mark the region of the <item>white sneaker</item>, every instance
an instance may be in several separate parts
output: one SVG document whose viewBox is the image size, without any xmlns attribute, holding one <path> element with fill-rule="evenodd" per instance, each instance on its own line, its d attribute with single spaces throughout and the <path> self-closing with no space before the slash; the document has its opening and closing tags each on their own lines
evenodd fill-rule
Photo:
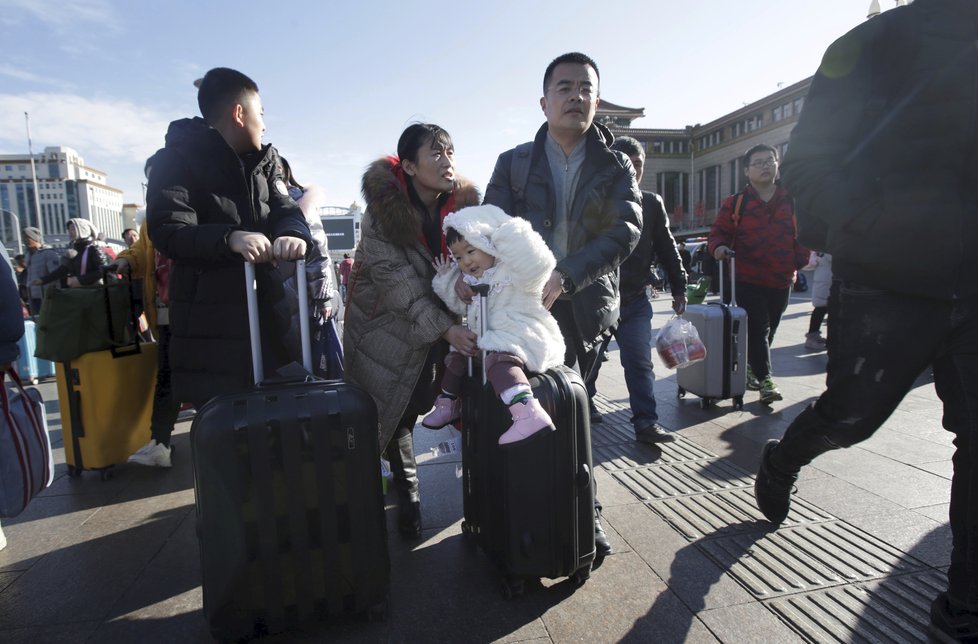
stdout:
<svg viewBox="0 0 978 644">
<path fill-rule="evenodd" d="M 826 348 L 826 342 L 819 332 L 814 332 L 806 334 L 806 340 L 804 345 L 807 350 L 814 351 L 824 351 Z"/>
<path fill-rule="evenodd" d="M 5 548 L 7 544 L 7 540 L 3 532 L 2 527 L 0 527 L 0 550 L 4 549 Z"/>
<path fill-rule="evenodd" d="M 128 462 L 148 466 L 168 468 L 172 466 L 171 457 L 171 448 L 151 439 L 148 443 L 133 454 L 128 458 Z"/>
</svg>

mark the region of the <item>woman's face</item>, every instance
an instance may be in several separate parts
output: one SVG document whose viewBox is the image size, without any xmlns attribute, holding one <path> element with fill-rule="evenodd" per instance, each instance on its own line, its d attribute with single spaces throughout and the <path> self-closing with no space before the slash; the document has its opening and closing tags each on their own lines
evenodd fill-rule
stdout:
<svg viewBox="0 0 978 644">
<path fill-rule="evenodd" d="M 403 162 L 405 172 L 412 177 L 415 190 L 420 193 L 425 192 L 437 195 L 453 190 L 455 181 L 454 149 L 435 143 L 431 138 L 419 147 L 416 161 L 407 160 Z"/>
</svg>

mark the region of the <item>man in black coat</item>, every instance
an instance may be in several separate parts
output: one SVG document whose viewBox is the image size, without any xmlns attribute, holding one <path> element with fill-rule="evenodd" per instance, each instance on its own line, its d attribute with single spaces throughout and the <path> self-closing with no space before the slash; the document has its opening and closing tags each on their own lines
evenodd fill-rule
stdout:
<svg viewBox="0 0 978 644">
<path fill-rule="evenodd" d="M 974 250 L 978 245 L 978 97 L 974 88 L 978 72 L 978 4 L 972 0 L 917 0 L 911 5 L 890 10 L 851 31 L 829 47 L 814 79 L 799 122 L 793 132 L 783 170 L 784 181 L 796 199 L 800 243 L 819 251 L 832 253 L 835 280 L 829 302 L 827 390 L 792 422 L 781 441 L 770 441 L 764 449 L 755 488 L 757 504 L 768 520 L 779 524 L 788 514 L 791 492 L 801 468 L 826 451 L 853 445 L 870 437 L 893 412 L 924 370 L 932 369 L 935 388 L 944 405 L 943 426 L 955 434 L 949 517 L 953 539 L 947 589 L 931 605 L 931 631 L 941 641 L 978 641 L 978 271 L 974 270 Z"/>
<path fill-rule="evenodd" d="M 659 424 L 654 391 L 654 377 L 652 359 L 653 340 L 651 327 L 652 309 L 645 290 L 651 279 L 651 268 L 654 260 L 658 260 L 665 271 L 673 299 L 673 310 L 678 314 L 685 312 L 687 277 L 674 239 L 671 233 L 663 201 L 658 194 L 642 191 L 643 228 L 639 242 L 632 253 L 620 266 L 621 307 L 619 320 L 614 334 L 617 341 L 632 413 L 631 421 L 635 430 L 636 440 L 650 444 L 675 441 L 675 436 Z M 638 140 L 631 137 L 619 137 L 611 144 L 611 149 L 626 153 L 636 171 L 636 182 L 640 184 L 644 171 L 645 152 Z M 588 384 L 594 386 L 601 361 L 597 360 Z"/>
<path fill-rule="evenodd" d="M 169 286 L 171 337 L 170 352 L 174 398 L 200 406 L 213 396 L 245 390 L 253 381 L 243 262 L 257 263 L 265 369 L 289 360 L 282 338 L 288 328 L 289 314 L 282 278 L 269 262 L 303 258 L 311 235 L 301 210 L 289 196 L 274 147 L 260 143 L 264 130 L 263 111 L 256 83 L 242 73 L 224 67 L 210 70 L 201 81 L 197 99 L 204 118 L 182 119 L 169 124 L 165 147 L 156 154 L 147 192 L 147 226 L 154 247 L 173 261 Z"/>
<path fill-rule="evenodd" d="M 614 138 L 608 129 L 593 121 L 599 101 L 599 75 L 596 63 L 583 53 L 567 53 L 553 60 L 545 71 L 540 104 L 547 120 L 531 143 L 526 143 L 499 155 L 483 202 L 498 206 L 507 213 L 527 219 L 547 243 L 557 260 L 556 267 L 543 291 L 544 305 L 549 308 L 561 329 L 566 345 L 565 362 L 586 376 L 595 362 L 600 338 L 619 318 L 618 267 L 638 242 L 641 230 L 641 199 L 632 169 L 625 155 L 608 149 Z M 599 558 L 612 551 L 604 532 L 596 518 L 596 541 Z"/>
</svg>

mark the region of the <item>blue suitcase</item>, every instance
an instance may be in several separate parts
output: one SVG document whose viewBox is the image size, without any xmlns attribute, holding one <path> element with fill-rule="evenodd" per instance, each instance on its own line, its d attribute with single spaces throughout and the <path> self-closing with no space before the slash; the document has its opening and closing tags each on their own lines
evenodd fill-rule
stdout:
<svg viewBox="0 0 978 644">
<path fill-rule="evenodd" d="M 25 334 L 18 342 L 20 353 L 17 363 L 17 370 L 22 379 L 35 384 L 42 378 L 53 377 L 55 373 L 55 364 L 51 361 L 35 357 L 37 338 L 36 324 L 33 320 L 24 319 Z"/>
</svg>

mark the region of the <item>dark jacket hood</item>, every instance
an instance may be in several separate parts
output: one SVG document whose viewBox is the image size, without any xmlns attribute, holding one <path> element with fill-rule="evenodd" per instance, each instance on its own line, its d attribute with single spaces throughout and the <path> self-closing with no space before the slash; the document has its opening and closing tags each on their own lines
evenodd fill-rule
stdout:
<svg viewBox="0 0 978 644">
<path fill-rule="evenodd" d="M 422 229 L 422 215 L 412 203 L 406 191 L 393 171 L 394 163 L 393 159 L 386 157 L 377 160 L 369 165 L 362 178 L 362 191 L 367 207 L 388 240 L 396 245 L 405 246 L 415 243 L 418 239 Z M 482 198 L 475 186 L 464 178 L 457 177 L 455 190 L 455 209 L 479 204 Z"/>
</svg>

